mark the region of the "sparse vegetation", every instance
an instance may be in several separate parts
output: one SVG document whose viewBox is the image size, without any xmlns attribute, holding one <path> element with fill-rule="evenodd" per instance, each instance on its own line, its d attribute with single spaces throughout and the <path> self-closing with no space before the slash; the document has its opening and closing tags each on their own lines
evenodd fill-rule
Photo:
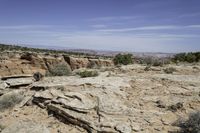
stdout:
<svg viewBox="0 0 200 133">
<path fill-rule="evenodd" d="M 0 133 L 4 128 L 5 130 L 5 126 L 0 124 Z"/>
<path fill-rule="evenodd" d="M 170 74 L 174 73 L 176 70 L 175 68 L 171 67 L 164 69 L 164 71 L 165 73 Z"/>
<path fill-rule="evenodd" d="M 1 53 L 3 51 L 19 51 L 28 52 L 41 53 L 45 53 L 46 55 L 55 54 L 71 55 L 82 56 L 91 56 L 95 58 L 100 58 L 98 57 L 100 56 L 91 54 L 84 52 L 86 53 L 80 52 L 75 52 L 60 50 L 47 49 L 41 48 L 34 48 L 22 46 L 14 45 L 0 44 L 0 49 Z M 110 58 L 108 55 L 108 57 L 104 56 L 104 58 Z"/>
<path fill-rule="evenodd" d="M 83 70 L 85 71 L 77 72 L 78 76 L 79 74 L 81 78 L 90 77 L 95 77 L 99 75 L 100 74 L 96 71 L 88 70 Z"/>
<path fill-rule="evenodd" d="M 168 58 L 157 58 L 151 57 L 148 57 L 141 59 L 140 63 L 143 64 L 145 64 L 149 66 L 158 66 L 162 67 L 163 65 L 170 64 L 170 59 Z"/>
<path fill-rule="evenodd" d="M 71 74 L 71 70 L 68 65 L 62 64 L 58 64 L 60 65 L 57 65 L 49 69 L 49 72 L 46 73 L 46 76 L 69 76 Z"/>
<path fill-rule="evenodd" d="M 182 53 L 176 54 L 172 60 L 175 62 L 189 62 L 187 63 L 199 62 L 200 60 L 200 52 L 192 52 L 188 53 Z"/>
<path fill-rule="evenodd" d="M 17 104 L 21 102 L 23 98 L 23 95 L 19 95 L 18 93 L 13 93 L 5 95 L 4 95 L 0 97 L 0 111 L 4 111 L 6 109 L 12 108 L 13 107 Z"/>
<path fill-rule="evenodd" d="M 118 64 L 122 65 L 126 65 L 131 64 L 133 63 L 132 54 L 118 54 L 114 57 L 114 61 L 113 59 L 115 65 L 120 65 Z"/>
<path fill-rule="evenodd" d="M 200 111 L 198 111 L 198 112 L 190 114 L 189 118 L 187 119 L 189 120 L 183 121 L 185 120 L 180 120 L 178 121 L 178 125 L 181 129 L 180 133 L 200 133 Z"/>
</svg>

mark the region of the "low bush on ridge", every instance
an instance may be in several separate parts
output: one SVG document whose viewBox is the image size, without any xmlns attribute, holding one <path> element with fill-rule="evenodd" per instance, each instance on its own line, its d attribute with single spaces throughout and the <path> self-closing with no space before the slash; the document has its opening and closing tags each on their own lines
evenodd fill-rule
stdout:
<svg viewBox="0 0 200 133">
<path fill-rule="evenodd" d="M 168 58 L 162 58 L 148 57 L 144 57 L 146 58 L 142 58 L 140 61 L 140 64 L 146 64 L 148 66 L 161 66 L 161 67 L 167 64 L 170 64 L 170 59 Z"/>
<path fill-rule="evenodd" d="M 132 64 L 133 63 L 132 54 L 117 54 L 114 58 L 113 60 L 115 65 L 125 65 Z"/>
<path fill-rule="evenodd" d="M 57 65 L 49 69 L 49 70 L 46 74 L 46 76 L 69 76 L 71 74 L 71 70 L 68 65 L 62 64 L 58 64 L 60 65 Z"/>
<path fill-rule="evenodd" d="M 187 63 L 199 62 L 200 60 L 200 52 L 192 52 L 188 53 L 180 53 L 175 55 L 172 60 L 175 62 L 189 62 Z"/>
<path fill-rule="evenodd" d="M 85 71 L 77 72 L 77 73 L 81 78 L 90 77 L 95 77 L 99 75 L 100 74 L 96 71 L 88 70 L 83 70 Z"/>
</svg>

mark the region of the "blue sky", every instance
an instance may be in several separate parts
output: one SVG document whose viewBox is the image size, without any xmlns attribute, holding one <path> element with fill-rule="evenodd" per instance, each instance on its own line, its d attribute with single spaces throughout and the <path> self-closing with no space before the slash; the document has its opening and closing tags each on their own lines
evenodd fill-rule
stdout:
<svg viewBox="0 0 200 133">
<path fill-rule="evenodd" d="M 102 50 L 115 50 L 141 52 L 177 52 L 200 51 L 200 0 L 0 0 L 0 43 L 37 45 L 54 46 L 70 48 L 95 49 Z"/>
</svg>

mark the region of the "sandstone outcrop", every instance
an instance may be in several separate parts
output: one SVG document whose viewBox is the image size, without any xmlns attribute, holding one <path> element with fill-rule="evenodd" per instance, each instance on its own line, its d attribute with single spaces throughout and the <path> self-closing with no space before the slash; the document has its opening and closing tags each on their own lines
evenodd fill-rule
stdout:
<svg viewBox="0 0 200 133">
<path fill-rule="evenodd" d="M 88 58 L 77 58 L 68 56 L 64 56 L 65 60 L 70 66 L 72 70 L 78 69 L 81 68 L 87 68 L 89 63 L 89 62 Z"/>
<path fill-rule="evenodd" d="M 109 67 L 114 66 L 114 64 L 112 60 L 100 59 L 95 59 L 81 58 L 77 58 L 68 56 L 64 56 L 66 62 L 70 65 L 72 70 L 78 69 L 81 68 L 92 68 L 105 67 Z"/>
<path fill-rule="evenodd" d="M 48 55 L 32 53 L 26 53 L 28 52 L 24 53 L 10 54 L 7 53 L 2 54 L 2 56 L 0 60 L 0 77 L 11 76 L 15 76 L 22 75 L 20 76 L 27 75 L 32 75 L 37 72 L 39 72 L 44 75 L 45 75 L 46 72 L 50 71 L 50 69 L 54 69 L 55 66 L 60 65 L 64 65 L 68 68 L 67 69 L 73 70 L 81 68 L 96 67 L 104 67 L 113 66 L 113 64 L 112 60 L 96 59 L 92 59 L 75 57 L 63 55 Z M 8 55 L 4 57 L 6 57 L 7 58 L 3 58 L 4 56 L 4 54 Z"/>
</svg>

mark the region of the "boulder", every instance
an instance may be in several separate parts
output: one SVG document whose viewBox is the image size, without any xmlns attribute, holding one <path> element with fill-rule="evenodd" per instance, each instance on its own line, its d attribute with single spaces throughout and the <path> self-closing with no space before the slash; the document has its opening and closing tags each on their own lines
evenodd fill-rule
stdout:
<svg viewBox="0 0 200 133">
<path fill-rule="evenodd" d="M 7 90 L 6 89 L 8 86 L 5 82 L 0 80 L 0 96 L 4 94 Z"/>
<path fill-rule="evenodd" d="M 33 78 L 34 76 L 35 81 L 40 81 L 44 76 L 39 72 L 35 72 L 37 73 L 34 73 Z"/>
</svg>

